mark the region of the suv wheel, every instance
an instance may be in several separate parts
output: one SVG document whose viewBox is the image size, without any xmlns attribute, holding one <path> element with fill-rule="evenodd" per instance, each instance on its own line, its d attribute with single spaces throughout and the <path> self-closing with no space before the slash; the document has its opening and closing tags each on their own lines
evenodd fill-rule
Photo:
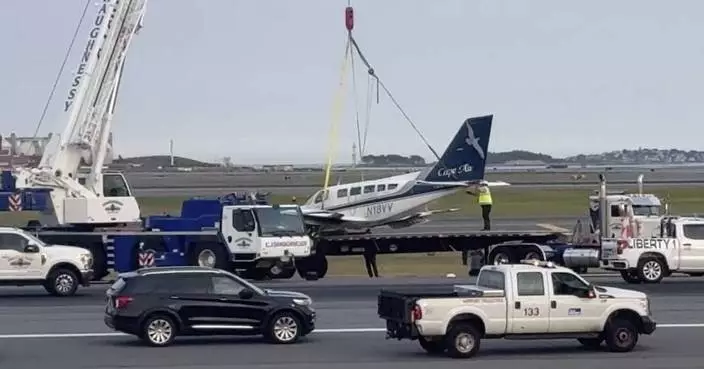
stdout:
<svg viewBox="0 0 704 369">
<path fill-rule="evenodd" d="M 283 312 L 277 314 L 271 319 L 266 332 L 265 335 L 269 342 L 279 344 L 288 344 L 296 342 L 301 335 L 301 324 L 298 318 L 293 313 L 287 312 Z"/>
<path fill-rule="evenodd" d="M 145 322 L 140 337 L 150 345 L 153 346 L 163 347 L 172 344 L 176 336 L 177 328 L 173 320 L 167 316 L 163 315 L 155 315 L 148 318 Z"/>
<path fill-rule="evenodd" d="M 452 326 L 445 337 L 446 342 L 445 342 L 448 352 L 448 356 L 455 358 L 469 358 L 475 355 L 478 350 L 479 350 L 481 337 L 476 328 L 470 324 L 458 324 Z"/>
<path fill-rule="evenodd" d="M 62 268 L 58 268 L 52 271 L 51 271 L 46 280 L 44 286 L 49 293 L 55 296 L 71 296 L 75 294 L 78 288 L 79 281 L 77 274 L 69 269 Z"/>
<path fill-rule="evenodd" d="M 629 352 L 634 348 L 638 340 L 638 333 L 634 325 L 629 321 L 621 319 L 613 319 L 607 326 L 605 333 L 606 344 L 610 351 L 615 352 Z"/>
</svg>

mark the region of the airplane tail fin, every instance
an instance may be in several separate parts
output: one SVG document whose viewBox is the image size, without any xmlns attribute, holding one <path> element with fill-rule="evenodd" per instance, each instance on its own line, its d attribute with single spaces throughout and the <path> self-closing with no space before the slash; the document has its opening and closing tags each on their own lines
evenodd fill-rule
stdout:
<svg viewBox="0 0 704 369">
<path fill-rule="evenodd" d="M 424 180 L 430 182 L 474 182 L 483 180 L 488 152 L 490 135 L 492 126 L 493 115 L 469 118 L 463 122 L 457 133 L 440 159 L 425 176 Z"/>
</svg>

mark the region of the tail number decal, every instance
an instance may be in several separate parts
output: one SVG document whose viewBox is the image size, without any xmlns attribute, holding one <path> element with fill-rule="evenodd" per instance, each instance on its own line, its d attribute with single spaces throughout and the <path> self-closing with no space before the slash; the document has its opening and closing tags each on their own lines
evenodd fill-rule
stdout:
<svg viewBox="0 0 704 369">
<path fill-rule="evenodd" d="M 376 215 L 384 214 L 392 211 L 393 205 L 393 203 L 380 203 L 382 204 L 377 204 L 366 207 L 366 216 L 368 217 Z"/>
<path fill-rule="evenodd" d="M 446 177 L 451 178 L 465 173 L 469 173 L 473 171 L 473 167 L 467 163 L 466 163 L 454 168 L 442 168 L 438 170 L 437 175 L 441 177 Z"/>
</svg>

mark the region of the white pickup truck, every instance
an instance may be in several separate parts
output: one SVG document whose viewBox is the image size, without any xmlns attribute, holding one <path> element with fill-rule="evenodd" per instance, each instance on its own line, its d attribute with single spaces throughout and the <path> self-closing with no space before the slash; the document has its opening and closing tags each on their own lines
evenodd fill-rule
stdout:
<svg viewBox="0 0 704 369">
<path fill-rule="evenodd" d="M 93 272 L 92 268 L 93 258 L 90 252 L 83 248 L 71 246 L 49 245 L 27 232 L 17 228 L 0 227 L 0 286 L 5 285 L 23 286 L 30 285 L 41 285 L 50 293 L 57 296 L 67 296 L 74 295 L 79 285 L 88 286 L 92 278 Z"/>
<path fill-rule="evenodd" d="M 626 282 L 631 283 L 659 283 L 665 276 L 669 276 L 673 272 L 679 272 L 688 274 L 692 276 L 704 276 L 704 218 L 684 217 L 667 217 L 662 220 L 660 228 L 660 237 L 652 238 L 634 238 L 623 240 L 602 242 L 602 251 L 601 256 L 603 269 L 619 271 Z"/>
<path fill-rule="evenodd" d="M 592 285 L 568 268 L 558 267 L 549 262 L 525 261 L 520 264 L 507 264 L 482 267 L 476 285 L 455 285 L 453 291 L 441 292 L 406 292 L 382 290 L 378 298 L 378 315 L 386 321 L 387 338 L 419 340 L 421 347 L 431 354 L 445 353 L 453 358 L 470 358 L 479 350 L 481 339 L 499 338 L 512 339 L 576 339 L 585 346 L 597 348 L 604 340 L 609 350 L 616 352 L 630 352 L 637 343 L 639 334 L 652 334 L 657 327 L 650 314 L 650 301 L 644 293 L 622 289 Z"/>
</svg>

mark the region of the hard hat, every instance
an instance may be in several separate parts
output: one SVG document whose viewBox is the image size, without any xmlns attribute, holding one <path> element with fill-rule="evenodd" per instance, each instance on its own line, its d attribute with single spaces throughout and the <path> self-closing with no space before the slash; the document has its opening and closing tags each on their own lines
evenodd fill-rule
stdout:
<svg viewBox="0 0 704 369">
<path fill-rule="evenodd" d="M 488 184 L 488 182 L 484 180 L 482 180 L 478 183 L 483 186 L 487 186 Z"/>
</svg>

